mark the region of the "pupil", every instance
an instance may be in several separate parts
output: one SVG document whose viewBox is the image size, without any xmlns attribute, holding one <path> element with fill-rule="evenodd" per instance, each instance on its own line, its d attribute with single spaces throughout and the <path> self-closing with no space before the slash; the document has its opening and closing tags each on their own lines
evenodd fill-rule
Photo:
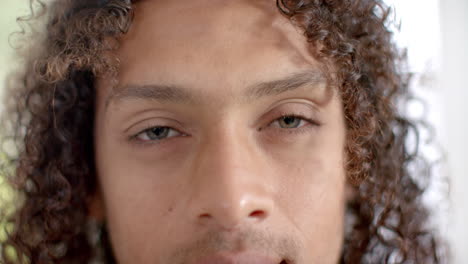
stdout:
<svg viewBox="0 0 468 264">
<path fill-rule="evenodd" d="M 294 124 L 295 118 L 293 117 L 285 117 L 284 120 L 284 122 L 288 125 L 292 124 L 293 122 Z"/>
<path fill-rule="evenodd" d="M 151 138 L 154 139 L 161 138 L 167 136 L 168 132 L 168 128 L 166 127 L 156 127 L 151 130 Z"/>
<path fill-rule="evenodd" d="M 300 119 L 297 118 L 293 116 L 285 116 L 287 117 L 283 117 L 281 121 L 281 127 L 286 128 L 296 128 L 300 123 Z"/>
</svg>

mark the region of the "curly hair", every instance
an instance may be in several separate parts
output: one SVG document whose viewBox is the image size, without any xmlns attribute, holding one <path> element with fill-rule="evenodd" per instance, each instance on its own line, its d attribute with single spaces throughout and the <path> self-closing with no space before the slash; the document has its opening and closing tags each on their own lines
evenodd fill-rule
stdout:
<svg viewBox="0 0 468 264">
<path fill-rule="evenodd" d="M 118 59 L 101 55 L 113 51 L 118 45 L 119 37 L 127 32 L 132 22 L 132 0 L 64 0 L 47 3 L 31 0 L 32 15 L 22 21 L 38 21 L 40 17 L 45 19 L 45 33 L 35 35 L 22 71 L 15 74 L 15 79 L 9 83 L 3 127 L 5 131 L 0 146 L 6 147 L 8 141 L 13 142 L 18 154 L 5 158 L 1 171 L 11 182 L 18 194 L 15 210 L 10 215 L 3 215 L 8 235 L 2 243 L 0 260 L 7 264 L 18 263 L 88 263 L 96 253 L 87 236 L 87 219 L 90 198 L 96 190 L 96 177 L 93 148 L 93 133 L 95 90 L 94 78 L 102 74 L 118 74 Z M 343 103 L 347 133 L 346 151 L 348 159 L 346 164 L 347 176 L 356 192 L 347 205 L 347 229 L 340 263 L 442 263 L 441 245 L 434 231 L 429 225 L 429 214 L 422 201 L 425 186 L 420 179 L 430 179 L 431 172 L 418 150 L 409 149 L 405 141 L 411 133 L 418 135 L 417 124 L 399 112 L 395 105 L 404 103 L 408 96 L 409 74 L 404 72 L 405 55 L 392 41 L 392 33 L 389 28 L 391 9 L 379 0 L 277 0 L 278 11 L 302 29 L 310 46 L 310 53 L 327 68 L 336 70 L 330 78 L 338 85 Z M 409 168 L 415 162 L 420 168 L 417 173 L 411 173 Z M 105 247 L 110 248 L 108 241 L 103 241 Z M 107 262 L 112 263 L 112 257 L 108 257 Z M 38 11 L 33 7 L 39 2 Z"/>
</svg>

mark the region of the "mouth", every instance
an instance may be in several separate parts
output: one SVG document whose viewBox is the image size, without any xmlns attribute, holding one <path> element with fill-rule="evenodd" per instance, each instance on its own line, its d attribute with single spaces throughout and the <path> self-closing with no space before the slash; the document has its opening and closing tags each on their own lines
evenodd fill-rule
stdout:
<svg viewBox="0 0 468 264">
<path fill-rule="evenodd" d="M 225 253 L 205 256 L 195 261 L 194 264 L 293 264 L 292 262 L 285 259 L 281 259 L 263 255 L 257 253 L 251 252 L 246 252 L 242 253 Z"/>
</svg>

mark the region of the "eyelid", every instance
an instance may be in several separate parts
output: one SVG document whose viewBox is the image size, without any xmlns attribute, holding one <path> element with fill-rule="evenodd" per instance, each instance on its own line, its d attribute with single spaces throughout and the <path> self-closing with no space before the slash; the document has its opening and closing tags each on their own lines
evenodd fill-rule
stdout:
<svg viewBox="0 0 468 264">
<path fill-rule="evenodd" d="M 145 147 L 157 146 L 161 148 L 165 146 L 173 140 L 176 139 L 183 137 L 188 137 L 189 135 L 180 131 L 180 130 L 173 128 L 175 127 L 156 125 L 152 125 L 147 128 L 140 131 L 134 134 L 131 134 L 127 139 L 131 146 L 144 148 Z M 158 140 L 144 140 L 138 139 L 139 135 L 154 127 L 167 127 L 174 130 L 181 134 L 176 136 L 175 136 L 162 139 Z"/>
<path fill-rule="evenodd" d="M 146 133 L 155 128 L 168 128 L 168 129 L 176 132 L 181 135 L 185 134 L 179 130 L 172 127 L 159 125 L 152 125 L 147 128 L 142 130 L 139 132 L 138 132 L 132 136 L 133 138 L 138 139 L 136 138 L 145 133 Z M 161 141 L 162 139 L 160 140 L 139 140 L 142 141 Z M 172 136 L 164 139 L 170 138 L 174 137 Z"/>
<path fill-rule="evenodd" d="M 279 117 L 270 122 L 268 126 L 271 126 L 273 123 L 278 122 L 279 122 L 281 118 L 289 117 L 293 117 L 309 123 L 313 125 L 320 125 L 316 121 L 310 118 L 304 116 L 300 114 L 290 113 L 291 114 L 286 114 L 282 115 Z M 291 129 L 298 129 L 296 128 L 288 128 Z M 284 129 L 288 129 L 286 128 L 281 128 Z"/>
<path fill-rule="evenodd" d="M 309 109 L 313 109 L 308 106 L 304 107 L 308 110 L 303 110 L 304 106 L 300 107 L 300 108 L 289 107 L 288 109 L 281 109 L 281 108 L 274 110 L 269 114 L 270 118 L 269 117 L 270 123 L 271 123 L 281 118 L 291 116 L 299 118 L 318 126 L 322 125 L 317 113 L 315 110 L 309 110 Z"/>
<path fill-rule="evenodd" d="M 137 132 L 141 132 L 147 129 L 158 126 L 161 127 L 170 127 L 180 131 L 182 126 L 180 122 L 174 119 L 166 117 L 151 116 L 138 120 L 137 122 L 136 120 L 130 125 L 126 127 L 123 131 L 124 134 L 137 134 Z"/>
<path fill-rule="evenodd" d="M 288 98 L 283 100 L 275 102 L 269 106 L 265 109 L 265 114 L 261 115 L 256 123 L 263 119 L 263 128 L 266 124 L 264 122 L 270 122 L 273 120 L 282 116 L 289 116 L 291 115 L 300 117 L 317 124 L 317 125 L 321 125 L 320 114 L 322 110 L 314 103 L 307 99 L 301 98 Z"/>
<path fill-rule="evenodd" d="M 274 131 L 276 133 L 285 134 L 299 134 L 307 131 L 308 130 L 321 126 L 321 124 L 314 119 L 307 117 L 303 116 L 303 115 L 291 112 L 291 113 L 287 114 L 283 114 L 271 121 L 265 126 L 260 128 L 259 131 L 266 129 L 270 129 Z M 279 126 L 274 126 L 273 127 L 274 123 L 279 122 L 281 118 L 285 118 L 283 117 L 293 117 L 297 118 L 301 120 L 301 122 L 306 122 L 306 124 L 299 127 L 293 128 L 283 128 Z"/>
<path fill-rule="evenodd" d="M 153 118 L 148 118 L 140 121 L 135 124 L 124 130 L 124 133 L 128 135 L 126 136 L 127 140 L 134 143 L 149 144 L 158 144 L 163 143 L 164 140 L 171 139 L 172 137 L 167 138 L 162 140 L 141 140 L 137 138 L 141 134 L 146 132 L 146 131 L 156 127 L 166 127 L 172 130 L 176 131 L 184 136 L 189 134 L 185 133 L 186 129 L 182 130 L 179 122 L 173 119 L 167 118 L 159 118 L 151 117 Z"/>
</svg>

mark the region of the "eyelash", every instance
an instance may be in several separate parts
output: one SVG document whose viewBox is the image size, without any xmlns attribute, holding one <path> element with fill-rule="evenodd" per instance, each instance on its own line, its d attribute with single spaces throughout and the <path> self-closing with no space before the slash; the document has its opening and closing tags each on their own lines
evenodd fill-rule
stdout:
<svg viewBox="0 0 468 264">
<path fill-rule="evenodd" d="M 285 113 L 280 115 L 281 116 L 277 118 L 270 122 L 267 127 L 270 127 L 273 123 L 278 122 L 282 119 L 280 118 L 290 117 L 300 119 L 301 122 L 306 122 L 307 124 L 297 128 L 280 128 L 276 130 L 275 131 L 282 134 L 287 133 L 285 134 L 292 135 L 297 135 L 305 133 L 312 129 L 313 129 L 320 126 L 322 124 L 320 124 L 316 121 L 310 118 L 308 118 L 300 114 L 290 113 Z M 263 128 L 262 127 L 259 131 L 263 130 Z"/>
<path fill-rule="evenodd" d="M 139 132 L 129 137 L 131 141 L 137 144 L 146 145 L 161 144 L 165 141 L 172 138 L 181 137 L 187 136 L 187 135 L 171 127 L 165 126 L 151 125 Z M 307 124 L 297 128 L 281 128 L 277 129 L 275 133 L 282 134 L 292 135 L 296 135 L 305 133 L 314 128 L 322 125 L 314 120 L 303 116 L 303 115 L 292 113 L 288 113 L 290 114 L 285 113 L 280 115 L 280 116 L 269 123 L 266 127 L 270 127 L 273 123 L 278 122 L 283 118 L 288 117 L 296 118 L 300 119 L 300 122 L 307 122 Z M 138 139 L 139 136 L 147 132 L 152 129 L 157 128 L 157 127 L 166 128 L 181 134 L 181 135 L 166 138 L 158 140 L 142 140 Z M 263 127 L 257 130 L 261 131 L 265 128 Z"/>
</svg>

